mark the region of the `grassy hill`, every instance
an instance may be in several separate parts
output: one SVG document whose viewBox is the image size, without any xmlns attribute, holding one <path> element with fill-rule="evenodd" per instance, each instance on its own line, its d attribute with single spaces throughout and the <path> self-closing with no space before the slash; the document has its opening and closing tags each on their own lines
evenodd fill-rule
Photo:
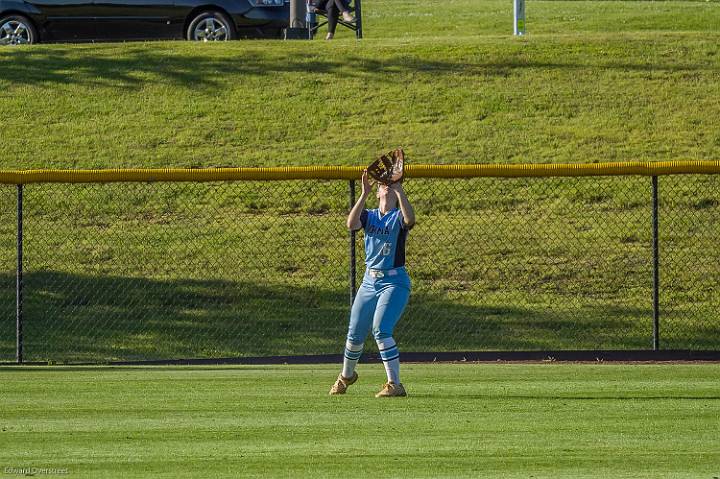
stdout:
<svg viewBox="0 0 720 479">
<path fill-rule="evenodd" d="M 0 126 L 1 168 L 185 166 L 361 165 L 390 146 L 404 145 L 416 163 L 533 162 L 589 162 L 625 160 L 718 159 L 720 102 L 719 2 L 541 1 L 528 3 L 528 36 L 511 37 L 511 1 L 365 1 L 366 39 L 358 42 L 346 31 L 333 42 L 240 41 L 218 46 L 168 42 L 85 45 L 47 45 L 0 50 L 0 100 L 9 116 Z M 29 359 L 103 359 L 337 352 L 347 324 L 347 241 L 342 220 L 347 208 L 347 185 L 339 181 L 270 184 L 196 185 L 30 186 L 26 188 L 27 349 Z M 652 322 L 649 179 L 408 181 L 407 188 L 421 218 L 407 245 L 415 293 L 398 335 L 404 350 L 603 348 L 648 348 Z M 710 349 L 720 348 L 717 239 L 718 187 L 716 178 L 661 179 L 661 219 L 664 347 Z M 14 345 L 14 189 L 0 186 L 0 358 L 12 358 Z"/>
<path fill-rule="evenodd" d="M 46 45 L 0 51 L 0 101 L 13 116 L 1 126 L 0 148 L 14 153 L 3 158 L 2 167 L 95 167 L 346 164 L 362 164 L 391 145 L 406 145 L 415 162 L 434 163 L 648 160 L 717 158 L 720 135 L 713 122 L 720 114 L 718 2 L 564 1 L 530 1 L 527 8 L 529 34 L 523 38 L 511 37 L 512 3 L 506 0 L 396 1 L 369 0 L 364 3 L 366 38 L 358 43 L 348 31 L 332 42 L 243 41 L 220 45 L 197 45 L 181 42 L 80 45 Z"/>
</svg>

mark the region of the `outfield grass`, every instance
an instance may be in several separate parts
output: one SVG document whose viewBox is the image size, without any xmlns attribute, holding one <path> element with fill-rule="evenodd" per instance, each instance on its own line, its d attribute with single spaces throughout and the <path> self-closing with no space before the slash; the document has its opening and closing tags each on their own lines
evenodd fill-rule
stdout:
<svg viewBox="0 0 720 479">
<path fill-rule="evenodd" d="M 413 163 L 438 163 L 717 159 L 720 136 L 714 120 L 720 116 L 719 10 L 717 1 L 539 1 L 528 3 L 528 36 L 511 37 L 511 4 L 508 0 L 394 1 L 366 0 L 366 38 L 359 43 L 346 31 L 334 42 L 239 41 L 217 46 L 170 42 L 85 45 L 47 45 L 0 50 L 0 100 L 14 120 L 0 123 L 1 168 L 184 166 L 361 165 L 390 146 L 405 145 Z M 347 239 L 342 224 L 348 206 L 345 183 L 298 182 L 263 185 L 30 186 L 26 188 L 26 358 L 64 361 L 338 352 L 347 319 Z M 406 182 L 420 218 L 408 241 L 408 265 L 416 290 L 398 334 L 409 350 L 647 348 L 651 343 L 650 180 L 618 179 Z M 662 341 L 665 348 L 717 349 L 720 265 L 717 179 L 661 179 Z M 0 186 L 0 359 L 14 358 L 14 189 Z"/>
<path fill-rule="evenodd" d="M 410 397 L 378 400 L 373 395 L 385 379 L 380 364 L 359 365 L 361 380 L 343 397 L 326 396 L 338 368 L 332 365 L 292 366 L 108 368 L 1 368 L 0 463 L 3 467 L 37 467 L 67 469 L 69 477 L 286 477 L 531 478 L 674 478 L 711 479 L 720 475 L 720 401 L 717 385 L 718 364 L 689 365 L 463 364 L 403 365 L 403 375 Z"/>
</svg>

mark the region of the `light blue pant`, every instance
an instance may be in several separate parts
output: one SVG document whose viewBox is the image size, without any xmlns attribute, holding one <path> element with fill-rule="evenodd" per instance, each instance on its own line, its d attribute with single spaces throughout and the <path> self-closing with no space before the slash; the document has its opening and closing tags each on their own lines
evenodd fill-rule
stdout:
<svg viewBox="0 0 720 479">
<path fill-rule="evenodd" d="M 409 276 L 404 268 L 398 268 L 398 275 L 379 278 L 372 278 L 366 270 L 361 286 L 358 290 L 352 306 L 348 333 L 347 337 L 348 341 L 354 344 L 363 344 L 371 328 L 376 341 L 392 337 L 393 330 L 398 322 L 408 301 L 411 289 L 411 284 Z"/>
</svg>

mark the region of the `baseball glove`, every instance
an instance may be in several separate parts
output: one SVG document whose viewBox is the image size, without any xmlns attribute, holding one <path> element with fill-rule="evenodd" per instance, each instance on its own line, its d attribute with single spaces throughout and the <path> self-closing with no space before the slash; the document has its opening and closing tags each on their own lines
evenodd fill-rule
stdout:
<svg viewBox="0 0 720 479">
<path fill-rule="evenodd" d="M 405 158 L 402 148 L 399 148 L 382 156 L 371 163 L 367 169 L 369 176 L 379 183 L 390 185 L 403 179 Z"/>
</svg>

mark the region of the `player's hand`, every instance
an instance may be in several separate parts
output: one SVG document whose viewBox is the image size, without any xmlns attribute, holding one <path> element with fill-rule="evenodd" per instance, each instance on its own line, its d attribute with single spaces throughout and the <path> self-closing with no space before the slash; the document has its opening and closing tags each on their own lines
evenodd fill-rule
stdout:
<svg viewBox="0 0 720 479">
<path fill-rule="evenodd" d="M 404 192 L 402 185 L 402 180 L 399 181 L 394 183 L 393 183 L 388 187 L 390 191 L 392 191 L 396 193 L 397 194 L 401 192 Z"/>
<path fill-rule="evenodd" d="M 364 171 L 363 169 L 362 182 L 362 194 L 366 196 L 368 196 L 371 192 L 372 186 L 369 180 L 367 169 L 365 169 Z"/>
</svg>

